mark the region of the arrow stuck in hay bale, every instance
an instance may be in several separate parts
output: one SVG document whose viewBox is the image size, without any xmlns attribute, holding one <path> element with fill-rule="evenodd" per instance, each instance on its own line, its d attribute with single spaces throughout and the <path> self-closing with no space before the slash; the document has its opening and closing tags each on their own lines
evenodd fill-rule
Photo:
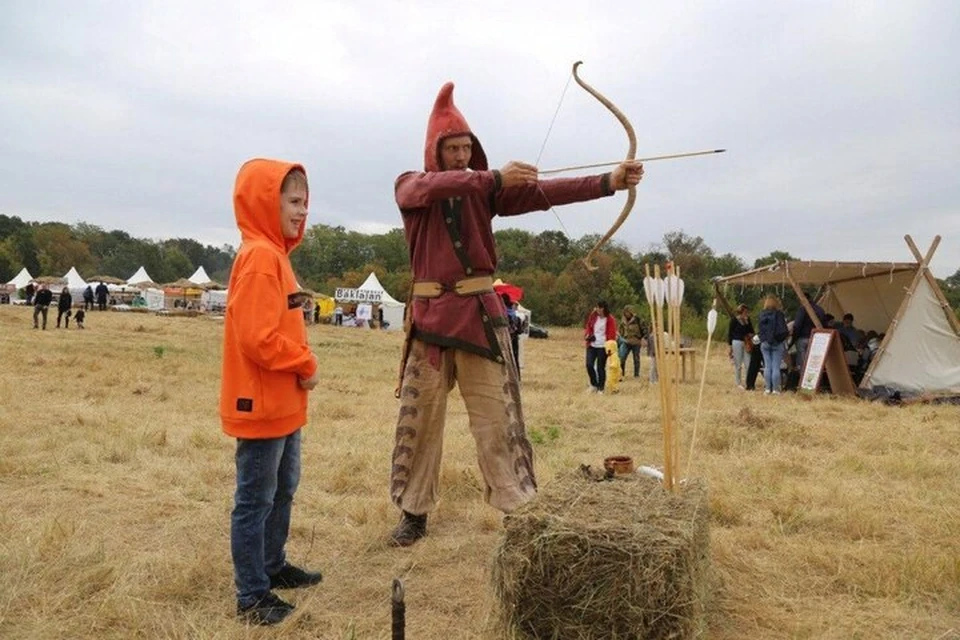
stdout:
<svg viewBox="0 0 960 640">
<path fill-rule="evenodd" d="M 693 638 L 706 631 L 706 603 L 709 590 L 709 510 L 705 485 L 689 481 L 673 493 L 665 491 L 659 481 L 634 474 L 604 482 L 591 481 L 579 473 L 562 476 L 543 489 L 538 497 L 506 518 L 504 534 L 493 556 L 493 582 L 503 628 L 521 638 L 634 639 Z"/>
</svg>

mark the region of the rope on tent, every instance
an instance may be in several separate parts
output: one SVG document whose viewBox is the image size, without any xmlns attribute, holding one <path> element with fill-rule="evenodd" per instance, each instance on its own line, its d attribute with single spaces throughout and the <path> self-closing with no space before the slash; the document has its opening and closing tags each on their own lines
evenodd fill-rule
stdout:
<svg viewBox="0 0 960 640">
<path fill-rule="evenodd" d="M 831 279 L 833 274 L 838 267 L 839 269 L 839 261 L 835 261 L 835 265 L 834 266 L 830 271 L 826 279 L 829 282 Z"/>
</svg>

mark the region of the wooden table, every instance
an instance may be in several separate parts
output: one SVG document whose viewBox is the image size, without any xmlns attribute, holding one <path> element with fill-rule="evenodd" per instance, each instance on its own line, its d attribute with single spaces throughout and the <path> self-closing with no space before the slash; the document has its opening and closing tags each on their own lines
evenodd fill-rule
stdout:
<svg viewBox="0 0 960 640">
<path fill-rule="evenodd" d="M 686 382 L 687 373 L 687 361 L 689 357 L 691 368 L 691 373 L 695 378 L 696 366 L 695 360 L 696 358 L 696 349 L 692 347 L 683 347 L 676 350 L 679 353 L 681 361 L 681 381 Z M 665 349 L 665 356 L 667 358 L 672 357 L 675 349 Z M 660 364 L 658 362 L 658 370 Z"/>
</svg>

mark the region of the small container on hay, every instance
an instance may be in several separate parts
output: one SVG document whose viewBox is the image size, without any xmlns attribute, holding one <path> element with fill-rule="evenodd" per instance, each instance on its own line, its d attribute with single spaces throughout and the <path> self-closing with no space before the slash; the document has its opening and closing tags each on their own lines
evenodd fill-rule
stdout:
<svg viewBox="0 0 960 640">
<path fill-rule="evenodd" d="M 573 639 L 693 638 L 705 633 L 707 598 L 710 587 L 709 509 L 705 484 L 698 481 L 683 483 L 674 494 L 666 491 L 659 481 L 635 473 L 599 482 L 580 473 L 560 476 L 536 497 L 504 520 L 504 533 L 493 555 L 492 578 L 503 631 L 518 638 Z"/>
</svg>

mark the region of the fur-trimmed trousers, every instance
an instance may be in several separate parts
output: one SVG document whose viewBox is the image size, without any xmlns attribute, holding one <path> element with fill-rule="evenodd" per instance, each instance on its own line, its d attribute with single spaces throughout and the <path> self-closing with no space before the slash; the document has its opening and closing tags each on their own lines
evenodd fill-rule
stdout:
<svg viewBox="0 0 960 640">
<path fill-rule="evenodd" d="M 409 514 L 421 515 L 430 512 L 437 503 L 443 438 L 448 395 L 456 382 L 464 400 L 469 418 L 469 426 L 476 443 L 479 466 L 485 483 L 484 499 L 492 506 L 508 514 L 536 494 L 532 448 L 526 436 L 517 373 L 507 328 L 497 328 L 496 334 L 505 361 L 501 363 L 458 349 L 441 347 L 416 340 L 412 343 L 401 386 L 401 400 L 392 464 L 390 492 L 394 503 Z"/>
</svg>

